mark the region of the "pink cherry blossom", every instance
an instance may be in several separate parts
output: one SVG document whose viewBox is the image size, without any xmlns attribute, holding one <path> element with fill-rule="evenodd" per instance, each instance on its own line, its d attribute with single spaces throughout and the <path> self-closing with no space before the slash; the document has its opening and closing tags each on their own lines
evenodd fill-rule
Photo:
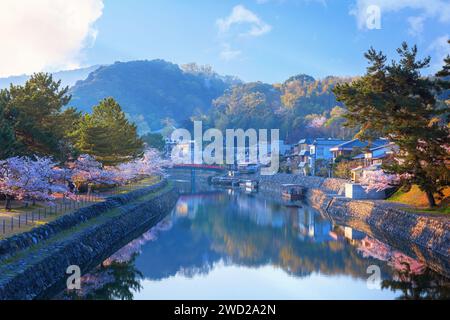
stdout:
<svg viewBox="0 0 450 320">
<path fill-rule="evenodd" d="M 327 121 L 326 117 L 322 116 L 318 117 L 316 117 L 311 120 L 307 126 L 307 127 L 312 128 L 319 128 L 323 127 L 326 121 Z"/>
<path fill-rule="evenodd" d="M 160 152 L 155 149 L 147 149 L 144 153 L 142 157 L 129 162 L 120 164 L 115 167 L 106 168 L 106 170 L 110 172 L 114 178 L 115 182 L 119 184 L 124 184 L 130 181 L 150 176 L 159 175 L 165 175 L 165 168 L 170 166 L 170 162 L 161 158 Z"/>
<path fill-rule="evenodd" d="M 382 170 L 377 170 L 373 171 L 365 171 L 363 175 L 360 180 L 360 182 L 368 193 L 370 190 L 382 191 L 392 187 L 399 184 L 401 178 L 399 175 L 391 174 L 387 174 Z"/>
<path fill-rule="evenodd" d="M 79 156 L 77 160 L 71 165 L 72 173 L 72 181 L 78 186 L 85 184 L 92 185 L 90 184 L 95 184 L 114 185 L 116 182 L 114 178 L 114 174 L 108 170 L 104 170 L 102 164 L 94 159 L 96 158 L 86 154 L 84 154 Z"/>
<path fill-rule="evenodd" d="M 59 193 L 68 194 L 69 192 L 62 171 L 56 167 L 56 163 L 50 158 L 46 157 L 39 157 L 35 156 L 35 160 L 29 157 L 13 157 L 0 162 L 0 193 L 12 198 L 20 200 L 28 199 L 29 200 L 50 201 L 54 200 L 54 194 Z"/>
</svg>

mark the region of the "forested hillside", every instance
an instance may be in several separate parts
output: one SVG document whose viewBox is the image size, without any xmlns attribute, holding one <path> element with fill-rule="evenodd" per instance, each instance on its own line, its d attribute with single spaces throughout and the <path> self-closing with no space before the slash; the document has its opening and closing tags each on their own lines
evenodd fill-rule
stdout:
<svg viewBox="0 0 450 320">
<path fill-rule="evenodd" d="M 102 67 L 91 73 L 86 80 L 78 82 L 70 91 L 72 98 L 70 105 L 84 111 L 90 111 L 93 106 L 106 97 L 112 97 L 118 101 L 130 119 L 137 124 L 141 133 L 160 129 L 163 125 L 163 120 L 172 120 L 176 123 L 180 123 L 193 115 L 198 115 L 208 112 L 212 101 L 223 94 L 231 85 L 240 82 L 234 77 L 222 77 L 213 72 L 210 68 L 190 64 L 181 67 L 163 60 L 118 62 L 111 65 Z"/>
<path fill-rule="evenodd" d="M 321 81 L 307 75 L 297 75 L 280 84 L 269 85 L 259 82 L 242 84 L 227 90 L 224 95 L 214 100 L 212 109 L 209 115 L 209 126 L 214 126 L 221 129 L 230 128 L 281 128 L 281 137 L 293 141 L 301 137 L 320 136 L 351 137 L 353 133 L 341 126 L 343 121 L 342 116 L 345 111 L 341 103 L 337 102 L 332 90 L 337 83 L 347 82 L 353 80 L 349 78 L 327 77 Z"/>
</svg>

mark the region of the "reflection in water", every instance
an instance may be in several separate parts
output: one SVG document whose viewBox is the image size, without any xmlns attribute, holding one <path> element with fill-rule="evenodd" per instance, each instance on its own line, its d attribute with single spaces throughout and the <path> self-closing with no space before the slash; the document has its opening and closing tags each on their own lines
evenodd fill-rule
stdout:
<svg viewBox="0 0 450 320">
<path fill-rule="evenodd" d="M 210 191 L 182 196 L 171 215 L 159 224 L 117 252 L 90 274 L 83 277 L 83 288 L 82 297 L 93 299 L 154 299 L 165 298 L 172 299 L 215 298 L 231 299 L 244 298 L 250 299 L 263 298 L 273 299 L 308 298 L 378 298 L 382 299 L 403 298 L 449 298 L 449 280 L 427 269 L 424 264 L 381 242 L 351 228 L 334 225 L 311 208 L 286 207 L 260 195 L 248 195 L 233 191 Z M 381 290 L 369 290 L 366 285 L 367 269 L 371 265 L 378 265 L 381 271 Z"/>
<path fill-rule="evenodd" d="M 398 299 L 410 300 L 413 299 L 450 299 L 450 289 L 448 279 L 443 276 L 435 274 L 429 268 L 422 273 L 414 273 L 406 269 L 403 271 L 399 271 L 396 277 L 391 280 L 384 280 L 382 283 L 382 289 L 389 289 L 395 292 L 402 292 Z"/>
</svg>

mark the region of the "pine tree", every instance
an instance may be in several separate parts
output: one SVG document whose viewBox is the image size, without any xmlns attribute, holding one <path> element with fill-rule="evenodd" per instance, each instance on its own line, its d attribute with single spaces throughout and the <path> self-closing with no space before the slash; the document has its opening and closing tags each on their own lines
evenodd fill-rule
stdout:
<svg viewBox="0 0 450 320">
<path fill-rule="evenodd" d="M 79 152 L 89 154 L 95 156 L 97 160 L 101 162 L 105 165 L 115 165 L 122 162 L 128 161 L 140 155 L 143 149 L 143 141 L 138 137 L 136 126 L 128 121 L 119 104 L 112 98 L 106 98 L 93 108 L 93 113 L 84 115 L 79 124 L 76 131 L 72 133 L 72 138 L 75 145 Z"/>
<path fill-rule="evenodd" d="M 380 135 L 388 138 L 399 146 L 399 153 L 394 156 L 399 160 L 383 168 L 389 173 L 395 173 L 408 177 L 409 183 L 418 185 L 420 189 L 426 193 L 430 207 L 436 206 L 434 194 L 440 194 L 443 188 L 449 185 L 450 175 L 447 163 L 449 159 L 450 133 L 445 118 L 449 113 L 449 108 L 441 108 L 435 97 L 443 89 L 440 83 L 435 79 L 421 76 L 420 71 L 429 65 L 430 59 L 417 60 L 417 46 L 410 48 L 405 42 L 397 51 L 400 57 L 399 62 L 394 61 L 390 64 L 386 64 L 387 57 L 381 52 L 377 52 L 372 48 L 364 55 L 370 63 L 366 75 L 350 84 L 338 85 L 334 91 L 339 101 L 343 102 L 348 110 L 346 117 L 348 125 L 361 128 L 358 136 L 364 139 L 370 139 Z"/>
<path fill-rule="evenodd" d="M 8 92 L 5 90 L 0 90 L 0 160 L 7 158 L 14 155 L 16 145 L 16 141 L 14 133 L 14 129 L 12 124 L 10 120 L 6 118 L 5 111 L 6 104 L 8 99 Z"/>
<path fill-rule="evenodd" d="M 437 77 L 446 77 L 450 76 L 450 55 L 446 55 L 448 56 L 444 59 L 444 64 L 443 69 L 436 74 Z M 448 40 L 449 45 L 450 44 L 450 40 Z"/>
<path fill-rule="evenodd" d="M 71 97 L 68 94 L 68 87 L 61 88 L 61 81 L 54 81 L 50 74 L 38 73 L 33 75 L 23 86 L 19 85 L 11 85 L 5 96 L 4 105 L 4 118 L 7 118 L 13 127 L 14 134 L 16 141 L 16 148 L 15 153 L 18 155 L 33 155 L 33 154 L 54 156 L 59 159 L 63 159 L 67 156 L 63 151 L 67 146 L 67 141 L 65 138 L 66 129 L 71 126 L 77 113 L 72 109 L 65 111 L 62 110 L 69 102 Z"/>
</svg>

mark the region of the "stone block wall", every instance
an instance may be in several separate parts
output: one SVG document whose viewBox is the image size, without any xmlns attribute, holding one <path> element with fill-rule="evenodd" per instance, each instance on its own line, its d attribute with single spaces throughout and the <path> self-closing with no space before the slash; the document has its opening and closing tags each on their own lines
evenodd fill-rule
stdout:
<svg viewBox="0 0 450 320">
<path fill-rule="evenodd" d="M 179 195 L 175 188 L 170 188 L 163 193 L 144 201 L 135 201 L 157 188 L 164 186 L 168 182 L 164 182 L 157 187 L 146 188 L 124 195 L 108 199 L 103 206 L 96 205 L 83 209 L 84 214 L 92 216 L 105 212 L 106 208 L 116 208 L 121 211 L 119 215 L 99 225 L 94 225 L 77 234 L 66 236 L 63 240 L 39 249 L 34 255 L 40 255 L 40 260 L 28 255 L 11 264 L 14 272 L 13 276 L 0 275 L 0 300 L 9 299 L 33 299 L 45 297 L 52 292 L 56 292 L 65 288 L 66 272 L 69 265 L 78 265 L 83 273 L 87 272 L 100 263 L 116 251 L 151 227 L 155 225 L 169 213 L 175 205 Z M 69 228 L 67 224 L 61 224 L 61 228 Z M 86 219 L 79 216 L 78 223 Z M 4 245 L 3 250 L 14 247 Z M 17 237 L 13 243 L 18 243 Z M 87 212 L 89 208 L 93 211 Z M 28 239 L 29 234 L 24 240 Z"/>
<path fill-rule="evenodd" d="M 349 220 L 358 221 L 367 225 L 368 230 L 384 237 L 392 242 L 405 244 L 410 247 L 416 246 L 427 251 L 427 256 L 433 258 L 441 271 L 450 272 L 450 221 L 447 217 L 413 213 L 403 210 L 398 206 L 392 203 L 380 200 L 356 200 L 344 197 L 346 180 L 303 176 L 288 174 L 277 174 L 273 176 L 259 176 L 260 189 L 276 194 L 280 192 L 281 185 L 289 183 L 299 184 L 307 188 L 306 199 L 310 205 L 330 218 L 344 223 Z"/>
<path fill-rule="evenodd" d="M 90 219 L 98 216 L 102 213 L 118 207 L 164 187 L 168 185 L 166 180 L 163 180 L 154 185 L 131 192 L 127 194 L 119 195 L 108 198 L 106 201 L 97 203 L 80 209 L 70 214 L 62 216 L 57 219 L 42 226 L 33 229 L 27 232 L 22 233 L 0 241 L 0 261 L 18 251 L 39 243 L 49 238 L 53 235 L 73 227 Z"/>
</svg>

